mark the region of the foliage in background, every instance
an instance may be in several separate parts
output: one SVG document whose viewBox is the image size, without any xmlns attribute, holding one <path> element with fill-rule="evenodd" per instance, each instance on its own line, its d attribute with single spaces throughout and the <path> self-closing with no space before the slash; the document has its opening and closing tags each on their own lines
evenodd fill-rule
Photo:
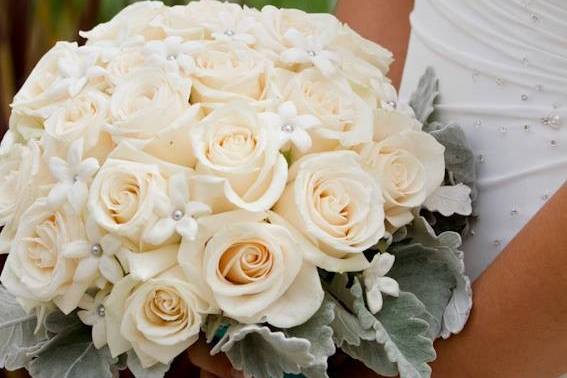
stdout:
<svg viewBox="0 0 567 378">
<path fill-rule="evenodd" d="M 59 40 L 80 41 L 78 30 L 87 30 L 99 23 L 107 21 L 124 7 L 139 0 L 0 0 L 0 132 L 6 128 L 9 111 L 9 104 L 13 96 L 41 56 Z M 269 4 L 279 7 L 302 9 L 309 12 L 332 12 L 335 7 L 337 0 L 227 0 L 229 1 L 259 8 Z M 190 0 L 162 0 L 167 6 L 185 4 Z"/>
</svg>

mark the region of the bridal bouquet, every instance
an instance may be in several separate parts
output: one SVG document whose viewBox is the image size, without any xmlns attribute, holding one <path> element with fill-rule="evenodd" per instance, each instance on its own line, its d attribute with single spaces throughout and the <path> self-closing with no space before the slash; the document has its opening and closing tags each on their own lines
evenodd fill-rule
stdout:
<svg viewBox="0 0 567 378">
<path fill-rule="evenodd" d="M 162 377 L 172 361 L 200 338 L 211 344 L 211 353 L 225 352 L 235 368 L 255 378 L 281 377 L 286 373 L 327 378 L 327 360 L 339 349 L 384 376 L 429 377 L 429 362 L 436 358 L 432 340 L 461 331 L 471 307 L 471 292 L 459 248 L 471 211 L 471 190 L 474 186 L 474 160 L 459 127 L 429 122 L 437 90 L 434 74 L 428 70 L 409 107 L 397 104 L 396 92 L 385 75 L 392 58 L 390 52 L 363 38 L 332 16 L 266 7 L 260 11 L 210 0 L 169 8 L 158 2 L 139 2 L 123 10 L 114 19 L 83 34 L 87 45 L 59 42 L 39 62 L 13 101 L 10 128 L 0 147 L 0 250 L 8 255 L 0 280 L 0 366 L 10 369 L 26 367 L 33 377 L 111 377 L 127 366 L 136 377 Z"/>
</svg>

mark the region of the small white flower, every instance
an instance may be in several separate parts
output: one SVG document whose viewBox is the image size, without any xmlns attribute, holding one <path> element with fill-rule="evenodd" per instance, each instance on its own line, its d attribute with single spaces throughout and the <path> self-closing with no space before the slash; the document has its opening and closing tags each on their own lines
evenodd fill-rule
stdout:
<svg viewBox="0 0 567 378">
<path fill-rule="evenodd" d="M 382 293 L 392 296 L 397 297 L 399 296 L 399 285 L 394 279 L 384 276 L 389 272 L 393 265 L 395 260 L 394 256 L 388 253 L 378 253 L 373 259 L 370 266 L 363 273 L 363 277 L 366 290 L 366 295 L 368 306 L 371 312 L 375 314 L 381 310 L 383 304 Z"/>
<path fill-rule="evenodd" d="M 98 291 L 94 298 L 87 294 L 84 295 L 80 302 L 78 307 L 82 309 L 77 312 L 78 317 L 84 324 L 92 327 L 92 338 L 95 348 L 99 349 L 107 344 L 107 336 L 105 320 L 106 311 L 104 305 L 106 299 L 109 292 L 108 288 Z"/>
<path fill-rule="evenodd" d="M 284 38 L 291 47 L 283 51 L 280 56 L 281 60 L 285 63 L 290 64 L 312 64 L 316 67 L 326 76 L 331 75 L 335 70 L 335 66 L 339 59 L 337 54 L 326 49 L 323 42 L 318 38 L 314 36 L 306 36 L 295 29 L 291 28 L 285 33 Z"/>
<path fill-rule="evenodd" d="M 164 198 L 160 199 L 156 210 L 161 217 L 155 224 L 146 230 L 142 237 L 145 242 L 155 245 L 159 245 L 176 233 L 187 239 L 194 240 L 197 234 L 198 228 L 197 222 L 194 218 L 202 215 L 206 215 L 212 213 L 210 207 L 202 202 L 190 201 L 187 179 L 185 174 L 177 174 L 170 177 L 168 184 L 168 192 L 169 198 Z"/>
<path fill-rule="evenodd" d="M 279 149 L 285 146 L 290 142 L 302 152 L 305 152 L 311 148 L 312 143 L 311 138 L 306 130 L 322 125 L 318 118 L 312 115 L 299 115 L 295 106 L 292 101 L 287 101 L 278 106 L 277 113 L 266 113 L 260 114 L 260 118 L 276 130 L 278 134 L 278 139 Z"/>
<path fill-rule="evenodd" d="M 81 47 L 76 51 L 81 59 L 71 59 L 68 57 L 62 57 L 58 59 L 57 64 L 62 79 L 61 84 L 66 86 L 69 96 L 74 97 L 85 87 L 89 79 L 105 75 L 105 71 L 103 68 L 96 65 L 99 55 L 99 51 L 97 48 L 87 47 Z"/>
<path fill-rule="evenodd" d="M 58 157 L 51 157 L 49 161 L 49 169 L 58 182 L 53 187 L 49 193 L 48 198 L 48 204 L 53 207 L 57 207 L 63 204 L 67 199 L 76 212 L 80 212 L 86 201 L 88 194 L 88 185 L 90 181 L 99 168 L 99 162 L 93 157 L 83 160 L 83 151 L 84 143 L 82 138 L 74 141 L 69 147 L 66 161 Z"/>
<path fill-rule="evenodd" d="M 247 45 L 252 45 L 256 42 L 256 38 L 252 34 L 252 30 L 256 23 L 256 21 L 253 17 L 249 16 L 242 17 L 241 15 L 229 12 L 220 12 L 218 16 L 218 23 L 205 24 L 212 31 L 211 35 L 215 40 L 224 41 L 237 41 L 242 42 Z"/>
<path fill-rule="evenodd" d="M 192 53 L 201 49 L 205 45 L 200 41 L 192 41 L 186 42 L 181 37 L 175 36 L 170 36 L 163 40 L 156 40 L 148 42 L 144 48 L 144 52 L 149 55 L 151 59 L 153 59 L 155 63 L 160 63 L 165 64 L 166 69 L 174 72 L 180 69 L 186 72 L 190 72 L 194 65 L 191 55 Z"/>
<path fill-rule="evenodd" d="M 110 233 L 104 234 L 102 230 L 96 223 L 92 217 L 89 217 L 85 225 L 86 231 L 86 239 L 72 241 L 65 246 L 63 253 L 65 257 L 80 259 L 73 278 L 75 282 L 86 282 L 91 283 L 97 279 L 99 271 L 103 278 L 114 284 L 123 277 L 123 270 L 117 258 L 118 253 L 122 250 L 122 240 L 118 237 Z"/>
</svg>

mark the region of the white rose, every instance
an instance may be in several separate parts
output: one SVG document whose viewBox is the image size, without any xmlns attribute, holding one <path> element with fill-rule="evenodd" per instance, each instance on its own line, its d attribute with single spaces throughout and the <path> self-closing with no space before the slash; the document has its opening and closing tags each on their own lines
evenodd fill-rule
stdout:
<svg viewBox="0 0 567 378">
<path fill-rule="evenodd" d="M 3 270 L 1 276 L 2 284 L 15 296 L 22 299 L 40 302 L 53 301 L 65 314 L 75 309 L 86 288 L 86 285 L 73 284 L 73 278 L 77 264 L 73 259 L 64 258 L 63 251 L 66 245 L 71 241 L 81 236 L 82 220 L 67 206 L 55 210 L 48 205 L 45 198 L 41 198 L 34 203 L 23 215 L 19 224 L 6 265 Z"/>
<path fill-rule="evenodd" d="M 377 181 L 381 184 L 385 200 L 386 219 L 395 228 L 401 227 L 412 221 L 413 215 L 411 210 L 422 205 L 426 198 L 438 188 L 443 181 L 445 172 L 444 153 L 444 147 L 436 141 L 434 137 L 422 131 L 406 130 L 378 142 L 367 143 L 360 148 L 360 154 L 367 169 Z"/>
<path fill-rule="evenodd" d="M 390 51 L 375 43 L 361 36 L 346 24 L 344 24 L 338 32 L 335 39 L 332 43 L 333 47 L 340 51 L 347 56 L 351 56 L 357 59 L 360 59 L 379 70 L 382 74 L 387 75 L 390 65 L 393 61 L 393 55 Z M 345 59 L 347 62 L 349 59 Z"/>
<path fill-rule="evenodd" d="M 110 122 L 106 128 L 116 141 L 125 140 L 138 144 L 143 144 L 161 130 L 165 128 L 176 118 L 189 108 L 188 100 L 191 88 L 191 82 L 176 75 L 156 68 L 149 68 L 135 71 L 116 87 L 110 101 Z"/>
<path fill-rule="evenodd" d="M 77 96 L 68 100 L 59 107 L 45 122 L 45 131 L 51 137 L 59 140 L 63 140 L 69 143 L 82 137 L 85 139 L 86 146 L 91 147 L 97 143 L 100 129 L 106 120 L 108 113 L 109 103 L 109 99 L 106 95 L 99 91 L 94 89 L 90 89 L 84 91 Z"/>
<path fill-rule="evenodd" d="M 318 249 L 317 253 L 312 253 L 307 256 L 314 264 L 328 271 L 358 271 L 366 268 L 369 264 L 362 252 L 376 244 L 383 237 L 385 232 L 383 202 L 382 194 L 379 186 L 373 178 L 361 168 L 358 155 L 350 150 L 307 155 L 298 161 L 291 167 L 288 184 L 284 193 L 274 208 L 277 213 L 303 233 Z"/>
<path fill-rule="evenodd" d="M 0 172 L 2 176 L 0 183 L 0 214 L 3 227 L 0 236 L 0 253 L 8 253 L 19 224 L 22 215 L 36 199 L 47 195 L 52 179 L 46 163 L 42 158 L 42 152 L 38 142 L 31 141 L 26 145 L 14 144 L 10 149 L 9 153 L 0 158 Z"/>
<path fill-rule="evenodd" d="M 114 86 L 118 85 L 127 79 L 132 72 L 144 68 L 147 62 L 145 57 L 140 48 L 133 47 L 133 48 L 122 49 L 120 52 L 113 56 L 106 66 L 106 76 L 110 87 L 110 91 L 114 91 Z"/>
<path fill-rule="evenodd" d="M 201 50 L 193 54 L 194 68 L 191 76 L 193 80 L 193 90 L 191 96 L 191 103 L 202 102 L 212 104 L 224 103 L 234 100 L 242 100 L 252 103 L 257 103 L 266 99 L 267 90 L 272 63 L 254 50 L 241 43 L 219 42 L 210 42 Z"/>
<path fill-rule="evenodd" d="M 89 78 L 102 74 L 102 69 L 95 66 L 99 53 L 97 49 L 84 46 L 78 47 L 77 43 L 59 42 L 44 55 L 36 65 L 19 91 L 14 97 L 12 105 L 13 112 L 45 118 L 50 114 L 54 105 L 67 98 L 76 96 L 88 82 Z"/>
<path fill-rule="evenodd" d="M 139 1 L 123 9 L 108 22 L 99 24 L 89 31 L 81 31 L 79 34 L 84 38 L 88 39 L 87 44 L 108 44 L 112 45 L 116 44 L 120 44 L 136 36 L 141 36 L 147 39 L 159 38 L 162 35 L 148 24 L 166 8 L 162 2 L 156 1 Z"/>
<path fill-rule="evenodd" d="M 421 123 L 408 114 L 398 111 L 394 111 L 383 109 L 377 109 L 374 113 L 373 142 L 379 142 L 389 137 L 408 130 L 421 131 L 422 127 Z"/>
<path fill-rule="evenodd" d="M 142 231 L 150 223 L 157 219 L 154 210 L 157 200 L 166 195 L 167 185 L 165 180 L 160 174 L 159 168 L 155 165 L 109 158 L 100 169 L 92 183 L 89 191 L 88 206 L 89 213 L 100 226 L 110 232 L 130 238 L 133 242 L 138 242 Z"/>
<path fill-rule="evenodd" d="M 163 273 L 159 276 L 142 283 L 134 280 L 130 277 L 126 277 L 116 285 L 105 303 L 105 312 L 110 321 L 106 322 L 108 343 L 113 356 L 119 355 L 132 347 L 139 358 L 143 367 L 147 368 L 157 363 L 168 364 L 178 355 L 184 351 L 198 339 L 201 326 L 208 313 L 215 313 L 215 309 L 199 295 L 197 291 L 184 275 L 180 268 L 176 267 Z"/>
<path fill-rule="evenodd" d="M 278 71 L 281 93 L 285 100 L 292 101 L 295 105 L 299 114 L 312 114 L 321 121 L 321 126 L 310 129 L 309 132 L 313 141 L 311 152 L 321 152 L 331 150 L 340 147 L 349 147 L 372 140 L 372 109 L 352 89 L 347 80 L 338 76 L 331 78 L 325 76 L 315 69 L 307 69 L 289 78 L 287 73 L 282 70 Z"/>
<path fill-rule="evenodd" d="M 286 33 L 292 29 L 296 30 L 307 39 L 315 37 L 320 40 L 325 44 L 329 41 L 333 40 L 339 30 L 340 24 L 336 17 L 329 14 L 310 14 L 297 9 L 279 9 L 270 5 L 262 8 L 259 18 L 259 22 L 255 29 L 255 35 L 257 42 L 257 48 L 270 55 L 275 61 L 281 53 L 288 48 L 293 47 L 286 38 Z"/>
<path fill-rule="evenodd" d="M 256 323 L 267 322 L 275 327 L 288 328 L 302 324 L 312 316 L 320 306 L 324 295 L 316 267 L 302 258 L 306 252 L 306 246 L 301 240 L 297 240 L 287 228 L 281 225 L 271 224 L 274 214 L 268 213 L 253 213 L 240 210 L 198 219 L 200 232 L 196 240 L 183 239 L 180 249 L 179 262 L 187 275 L 201 284 L 200 291 L 207 296 L 212 296 L 220 309 L 228 316 L 244 323 Z"/>
<path fill-rule="evenodd" d="M 275 134 L 269 126 L 259 122 L 256 111 L 246 104 L 237 103 L 227 105 L 215 110 L 191 130 L 194 154 L 197 158 L 196 175 L 192 181 L 193 187 L 191 191 L 194 200 L 206 203 L 216 212 L 234 208 L 241 208 L 252 211 L 260 211 L 270 209 L 280 196 L 284 188 L 287 177 L 287 164 L 283 156 L 279 153 Z"/>
</svg>

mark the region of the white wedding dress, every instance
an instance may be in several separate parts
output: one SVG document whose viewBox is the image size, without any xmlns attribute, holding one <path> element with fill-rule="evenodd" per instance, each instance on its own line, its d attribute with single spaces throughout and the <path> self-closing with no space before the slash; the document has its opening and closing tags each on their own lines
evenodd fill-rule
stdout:
<svg viewBox="0 0 567 378">
<path fill-rule="evenodd" d="M 479 195 L 477 205 L 478 221 L 474 228 L 474 235 L 464 243 L 466 267 L 472 280 L 478 276 L 567 179 L 567 0 L 417 0 L 411 18 L 412 32 L 399 101 L 407 101 L 428 65 L 433 67 L 440 80 L 440 96 L 437 108 L 438 117 L 444 121 L 454 121 L 463 127 L 477 156 Z"/>
</svg>

